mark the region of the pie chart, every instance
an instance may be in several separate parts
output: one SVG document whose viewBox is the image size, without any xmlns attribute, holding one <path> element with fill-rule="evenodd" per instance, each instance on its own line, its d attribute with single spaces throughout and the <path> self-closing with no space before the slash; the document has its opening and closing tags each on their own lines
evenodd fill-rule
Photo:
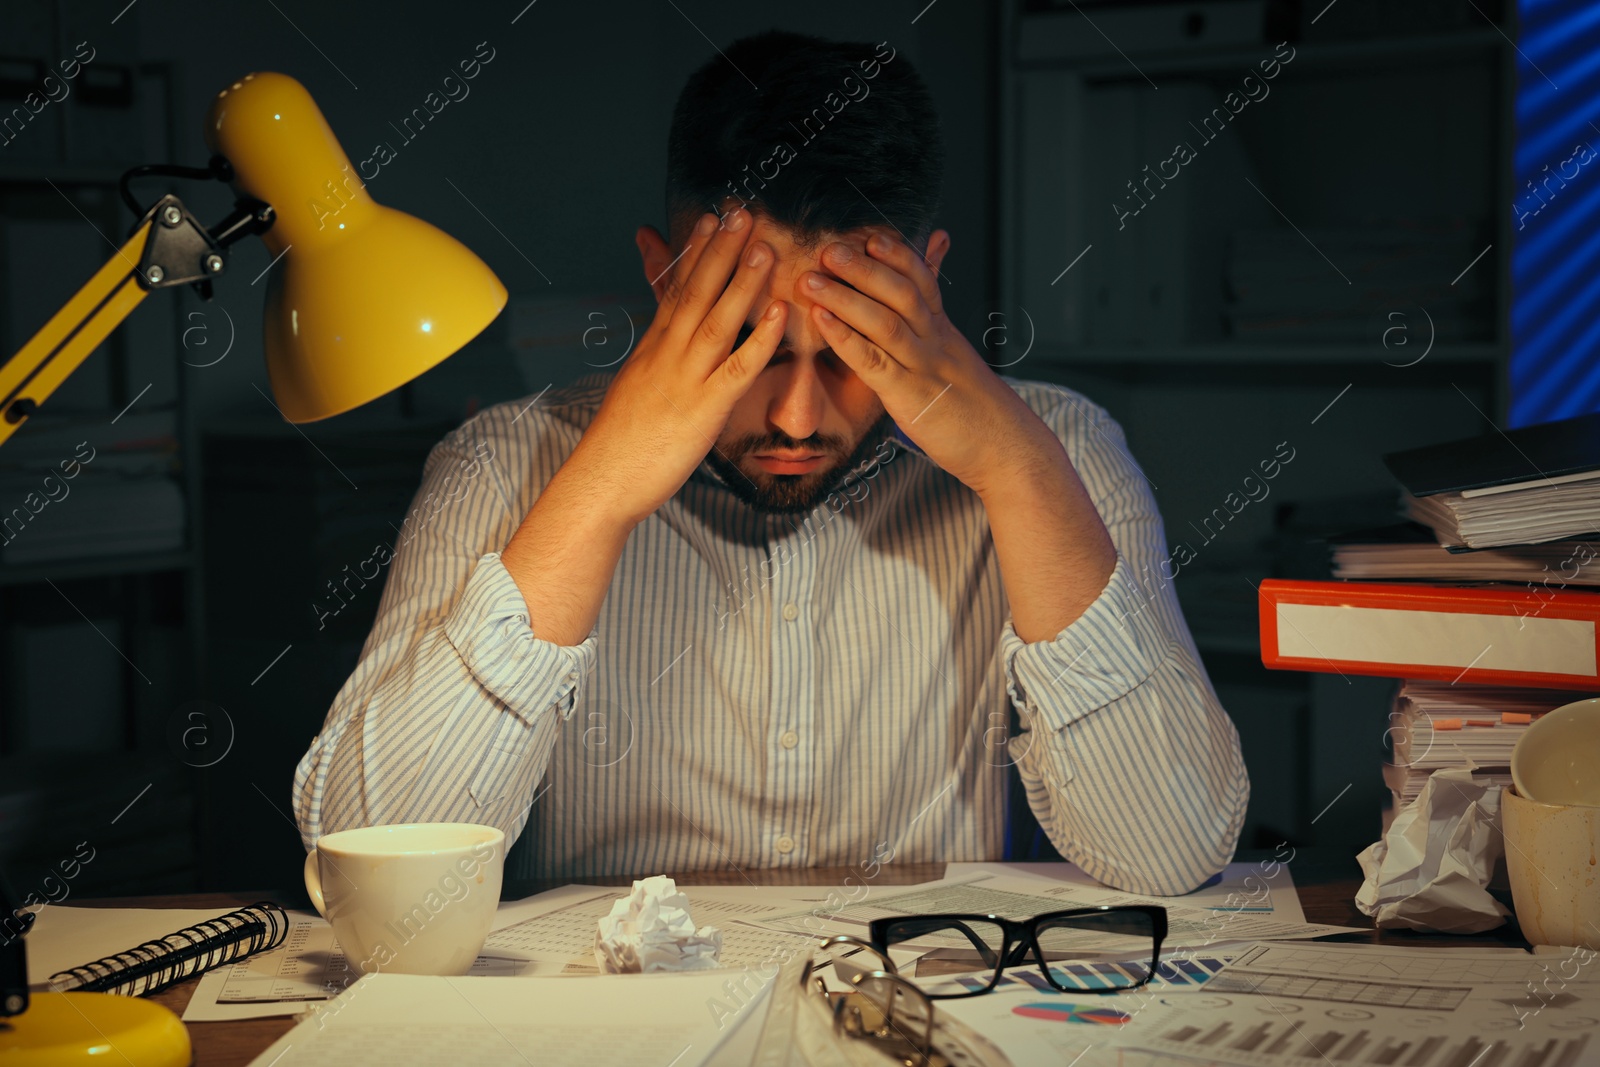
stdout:
<svg viewBox="0 0 1600 1067">
<path fill-rule="evenodd" d="M 1133 1017 L 1130 1013 L 1099 1005 L 1046 1002 L 1033 1002 L 1013 1007 L 1013 1013 L 1024 1017 L 1049 1021 L 1118 1026 L 1131 1022 Z"/>
</svg>

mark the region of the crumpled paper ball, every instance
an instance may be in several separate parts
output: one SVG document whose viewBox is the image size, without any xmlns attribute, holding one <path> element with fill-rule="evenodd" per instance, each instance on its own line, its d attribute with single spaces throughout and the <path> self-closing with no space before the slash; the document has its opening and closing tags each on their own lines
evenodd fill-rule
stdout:
<svg viewBox="0 0 1600 1067">
<path fill-rule="evenodd" d="M 1504 846 L 1500 823 L 1500 787 L 1473 780 L 1469 769 L 1447 769 L 1432 773 L 1416 801 L 1398 813 L 1384 838 L 1357 855 L 1366 879 L 1354 899 L 1357 907 L 1380 927 L 1469 934 L 1500 927 L 1510 912 L 1486 890 Z"/>
<path fill-rule="evenodd" d="M 672 877 L 657 876 L 634 881 L 630 896 L 615 901 L 609 914 L 598 921 L 594 953 L 600 972 L 612 974 L 711 969 L 720 966 L 721 931 L 709 925 L 696 929 L 688 911 L 688 897 L 678 890 Z"/>
</svg>

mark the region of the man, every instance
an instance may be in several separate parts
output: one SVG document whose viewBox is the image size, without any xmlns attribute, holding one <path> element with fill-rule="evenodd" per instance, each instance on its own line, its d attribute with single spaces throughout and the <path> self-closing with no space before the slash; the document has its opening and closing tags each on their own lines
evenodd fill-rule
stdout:
<svg viewBox="0 0 1600 1067">
<path fill-rule="evenodd" d="M 1050 841 L 1093 876 L 1133 892 L 1173 894 L 1192 890 L 1232 858 L 1249 793 L 1235 730 L 1212 690 L 1163 569 L 1163 526 L 1146 482 L 1105 410 L 1066 388 L 998 377 L 944 314 L 937 275 L 951 238 L 932 226 L 943 166 L 936 114 L 912 65 L 891 48 L 772 32 L 738 42 L 692 75 L 675 108 L 668 158 L 669 239 L 644 226 L 636 238 L 659 310 L 619 372 L 481 412 L 434 448 L 363 656 L 296 772 L 294 804 L 305 844 L 342 827 L 412 821 L 470 821 L 503 827 L 525 874 L 572 878 L 707 869 L 1001 858 L 1011 766 Z"/>
</svg>

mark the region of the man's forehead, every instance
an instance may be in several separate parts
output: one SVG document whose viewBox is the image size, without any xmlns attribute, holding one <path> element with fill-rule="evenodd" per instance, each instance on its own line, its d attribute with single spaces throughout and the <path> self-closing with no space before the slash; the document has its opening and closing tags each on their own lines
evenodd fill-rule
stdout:
<svg viewBox="0 0 1600 1067">
<path fill-rule="evenodd" d="M 893 239 L 898 237 L 894 228 L 886 223 L 882 225 L 869 225 L 847 231 L 827 231 L 804 239 L 792 230 L 759 214 L 755 214 L 755 226 L 750 240 L 762 240 L 772 246 L 779 259 L 814 260 L 832 243 L 842 243 L 864 252 L 868 239 L 876 233 Z"/>
<path fill-rule="evenodd" d="M 849 230 L 830 230 L 809 236 L 802 235 L 793 229 L 774 220 L 762 211 L 759 204 L 745 204 L 745 209 L 752 214 L 755 224 L 751 240 L 763 240 L 772 247 L 780 260 L 816 260 L 828 245 L 838 241 L 865 252 L 867 240 L 874 234 L 910 243 L 890 222 L 871 223 Z M 681 251 L 696 217 L 686 216 L 674 225 L 675 251 Z M 742 205 L 737 198 L 728 197 L 719 206 L 719 212 L 724 214 Z"/>
</svg>

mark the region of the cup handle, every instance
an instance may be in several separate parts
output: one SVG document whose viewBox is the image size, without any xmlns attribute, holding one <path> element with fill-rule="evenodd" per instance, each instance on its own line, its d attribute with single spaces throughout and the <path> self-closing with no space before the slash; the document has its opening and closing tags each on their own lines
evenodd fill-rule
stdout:
<svg viewBox="0 0 1600 1067">
<path fill-rule="evenodd" d="M 319 914 L 325 918 L 327 914 L 321 882 L 317 850 L 313 847 L 307 854 L 304 866 L 304 881 L 311 900 Z"/>
</svg>

